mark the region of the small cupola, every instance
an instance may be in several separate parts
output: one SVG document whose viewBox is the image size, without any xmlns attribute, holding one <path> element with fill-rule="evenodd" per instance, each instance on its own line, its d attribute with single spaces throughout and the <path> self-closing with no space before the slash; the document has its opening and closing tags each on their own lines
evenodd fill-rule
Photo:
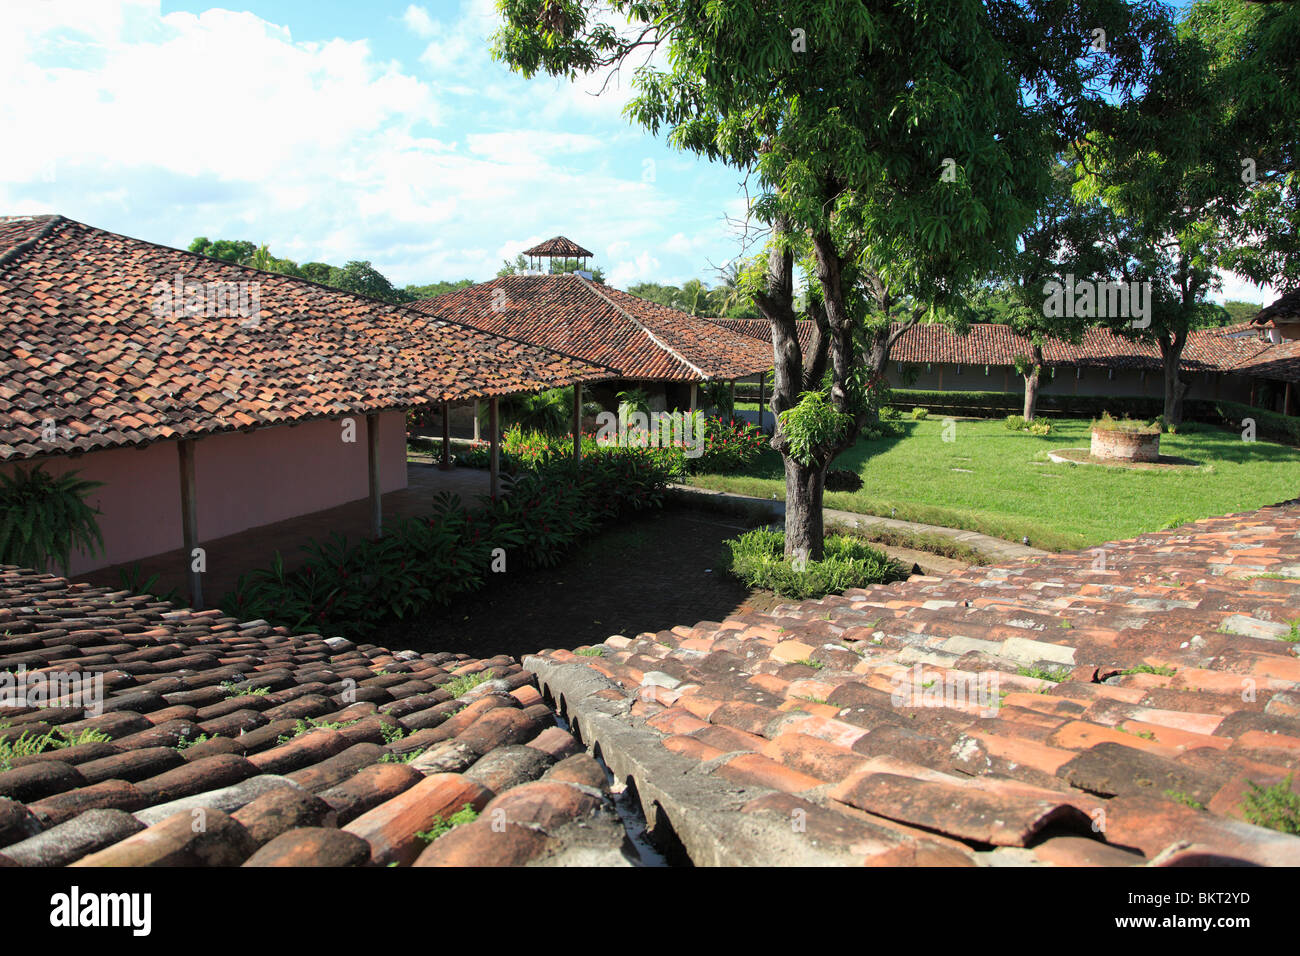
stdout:
<svg viewBox="0 0 1300 956">
<path fill-rule="evenodd" d="M 589 279 L 591 275 L 587 268 L 589 259 L 593 256 L 592 252 L 563 236 L 557 236 L 540 243 L 524 251 L 523 255 L 528 257 L 531 269 L 535 258 L 538 271 L 553 271 L 555 260 L 582 260 L 582 273 Z M 550 260 L 547 269 L 543 270 L 542 263 L 543 259 Z"/>
</svg>

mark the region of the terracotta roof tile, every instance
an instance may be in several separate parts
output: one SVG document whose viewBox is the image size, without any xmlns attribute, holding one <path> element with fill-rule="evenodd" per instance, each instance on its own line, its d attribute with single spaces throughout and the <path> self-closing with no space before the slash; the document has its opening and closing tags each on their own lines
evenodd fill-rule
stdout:
<svg viewBox="0 0 1300 956">
<path fill-rule="evenodd" d="M 608 377 L 607 370 L 512 339 L 287 276 L 263 272 L 115 234 L 57 216 L 0 218 L 0 460 L 201 435 L 228 430 L 541 389 Z M 234 305 L 243 282 L 243 305 Z"/>
<path fill-rule="evenodd" d="M 1300 838 L 1245 823 L 1242 805 L 1250 781 L 1270 787 L 1300 769 L 1300 659 L 1286 623 L 1300 618 L 1300 505 L 1299 501 L 1107 544 L 1107 570 L 1093 569 L 1093 551 L 1049 555 L 1037 560 L 885 585 L 605 644 L 600 658 L 548 654 L 525 661 L 553 694 L 580 685 L 594 698 L 598 686 L 634 699 L 643 692 L 637 669 L 624 666 L 652 637 L 664 666 L 677 666 L 676 703 L 646 720 L 601 698 L 601 724 L 586 724 L 590 705 L 570 697 L 570 717 L 584 723 L 608 759 L 651 761 L 656 747 L 677 762 L 656 784 L 662 788 L 694 766 L 694 794 L 710 779 L 795 809 L 794 798 L 835 820 L 848 814 L 949 842 L 973 862 L 1078 865 L 1205 862 L 1300 863 Z M 749 845 L 739 829 L 711 849 L 721 861 L 851 860 L 850 831 L 818 824 L 818 845 L 793 849 L 770 832 Z M 711 811 L 673 792 L 679 833 L 691 826 L 680 815 Z M 1028 666 L 1058 669 L 1059 681 L 1023 676 Z M 581 682 L 578 673 L 596 674 L 596 661 L 610 678 Z M 1256 578 L 1276 567 L 1290 569 L 1291 578 Z M 904 859 L 882 851 L 867 861 L 898 863 Z M 846 653 L 858 663 L 846 670 L 839 661 Z M 794 661 L 824 661 L 820 670 Z"/>
<path fill-rule="evenodd" d="M 748 336 L 736 334 L 708 320 L 653 303 L 574 274 L 505 276 L 416 303 L 414 308 L 492 333 L 508 335 L 615 370 L 622 379 L 685 381 L 736 378 L 764 371 L 772 366 L 771 350 Z"/>
</svg>

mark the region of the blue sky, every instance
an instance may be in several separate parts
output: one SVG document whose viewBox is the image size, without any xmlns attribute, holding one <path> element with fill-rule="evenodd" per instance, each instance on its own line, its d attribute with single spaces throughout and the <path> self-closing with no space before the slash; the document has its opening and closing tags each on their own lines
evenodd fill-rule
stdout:
<svg viewBox="0 0 1300 956">
<path fill-rule="evenodd" d="M 738 172 L 679 153 L 622 118 L 627 82 L 595 97 L 596 80 L 577 85 L 544 77 L 525 80 L 490 59 L 487 40 L 497 25 L 494 0 L 346 3 L 335 0 L 245 0 L 233 8 L 152 0 L 30 0 L 9 10 L 0 40 L 0 88 L 23 92 L 0 99 L 0 126 L 7 142 L 31 147 L 0 153 L 0 214 L 53 212 L 129 235 L 183 248 L 196 235 L 267 242 L 274 253 L 301 261 L 367 259 L 398 284 L 491 276 L 503 259 L 544 238 L 561 233 L 593 250 L 613 285 L 711 276 L 741 248 L 726 218 L 744 216 Z M 1227 296 L 1269 297 L 1230 280 Z"/>
</svg>

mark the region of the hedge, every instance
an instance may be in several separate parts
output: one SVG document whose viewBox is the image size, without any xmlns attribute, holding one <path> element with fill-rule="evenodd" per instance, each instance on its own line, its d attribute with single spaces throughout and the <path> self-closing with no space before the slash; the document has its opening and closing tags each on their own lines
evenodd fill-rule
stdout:
<svg viewBox="0 0 1300 956">
<path fill-rule="evenodd" d="M 1288 416 L 1242 403 L 1204 399 L 1184 399 L 1184 419 L 1240 431 L 1243 419 L 1252 418 L 1256 421 L 1257 437 L 1293 445 L 1300 445 L 1300 417 Z M 972 417 L 999 418 L 1023 412 L 1023 392 L 981 392 L 893 389 L 891 403 L 898 408 L 927 408 L 932 413 L 955 412 Z M 1039 394 L 1037 413 L 1061 417 L 1096 419 L 1107 413 L 1114 417 L 1151 420 L 1163 415 L 1163 398 L 1148 396 L 1094 396 Z"/>
</svg>

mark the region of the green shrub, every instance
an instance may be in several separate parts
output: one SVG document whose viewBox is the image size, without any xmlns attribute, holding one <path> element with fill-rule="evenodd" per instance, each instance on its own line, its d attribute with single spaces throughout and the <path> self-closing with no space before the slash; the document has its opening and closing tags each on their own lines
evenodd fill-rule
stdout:
<svg viewBox="0 0 1300 956">
<path fill-rule="evenodd" d="M 784 532 L 758 528 L 727 542 L 728 552 L 727 570 L 750 588 L 772 590 L 785 597 L 803 599 L 905 578 L 907 573 L 881 551 L 852 536 L 831 534 L 825 538 L 823 560 L 803 562 L 802 569 L 797 568 L 794 560 L 784 557 Z"/>
<path fill-rule="evenodd" d="M 472 511 L 447 492 L 435 497 L 432 512 L 425 517 L 400 519 L 387 526 L 381 539 L 352 542 L 337 534 L 303 547 L 308 557 L 300 567 L 288 573 L 278 552 L 271 566 L 245 574 L 219 604 L 224 611 L 242 619 L 262 618 L 298 631 L 329 632 L 364 638 L 395 622 L 408 619 L 484 585 L 490 574 L 494 548 L 503 548 L 512 566 L 539 567 L 556 565 L 568 549 L 604 523 L 631 511 L 661 507 L 669 475 L 657 460 L 635 449 L 597 455 L 575 467 L 571 460 L 556 458 L 520 472 L 497 502 L 482 498 L 482 508 Z"/>
<path fill-rule="evenodd" d="M 1004 422 L 1004 426 L 1009 430 L 1016 431 L 1024 430 L 1029 423 L 1022 415 L 1013 414 L 1007 416 Z"/>
<path fill-rule="evenodd" d="M 839 440 L 853 424 L 853 419 L 833 405 L 826 391 L 808 391 L 802 393 L 797 404 L 779 414 L 780 427 L 785 433 L 789 442 L 789 453 L 791 458 L 806 466 L 815 465 L 814 454 L 816 449 Z"/>
<path fill-rule="evenodd" d="M 95 516 L 100 513 L 85 502 L 85 496 L 103 483 L 77 479 L 78 472 L 68 472 L 57 477 L 44 472 L 42 464 L 29 469 L 18 469 L 11 475 L 0 474 L 0 564 L 10 564 L 45 571 L 54 563 L 66 573 L 73 547 L 92 555 L 103 549 L 103 539 Z"/>
<path fill-rule="evenodd" d="M 856 472 L 846 469 L 831 469 L 826 472 L 824 487 L 826 491 L 842 491 L 853 492 L 861 489 L 863 485 L 862 478 Z"/>
<path fill-rule="evenodd" d="M 1025 430 L 1031 434 L 1039 437 L 1050 435 L 1052 427 L 1049 421 L 1043 420 L 1037 420 L 1028 423 Z"/>
<path fill-rule="evenodd" d="M 927 408 L 921 407 L 916 407 L 912 409 L 912 417 L 914 420 L 921 421 L 926 419 L 929 413 Z"/>
</svg>

